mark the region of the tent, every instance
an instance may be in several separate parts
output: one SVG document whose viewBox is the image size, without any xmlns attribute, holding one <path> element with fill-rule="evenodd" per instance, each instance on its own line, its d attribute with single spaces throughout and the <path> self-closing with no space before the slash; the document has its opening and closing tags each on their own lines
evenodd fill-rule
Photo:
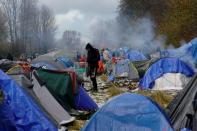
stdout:
<svg viewBox="0 0 197 131">
<path fill-rule="evenodd" d="M 156 61 L 158 60 L 156 59 L 152 59 L 150 60 L 136 61 L 134 61 L 132 62 L 135 67 L 138 71 L 140 78 L 142 78 L 151 65 Z"/>
<path fill-rule="evenodd" d="M 35 68 L 40 68 L 54 70 L 58 70 L 58 68 L 57 68 L 48 62 L 39 62 L 35 64 L 31 64 L 32 67 Z"/>
<path fill-rule="evenodd" d="M 17 84 L 21 87 L 25 88 L 26 89 L 30 89 L 30 91 L 33 86 L 32 81 L 27 78 L 24 74 L 8 74 L 16 83 L 17 81 Z"/>
<path fill-rule="evenodd" d="M 10 61 L 6 59 L 2 59 L 1 61 L 0 59 L 0 69 L 4 71 L 5 72 L 9 70 L 11 68 L 16 65 L 16 63 L 12 61 Z"/>
<path fill-rule="evenodd" d="M 89 122 L 88 121 L 84 127 L 83 127 L 82 131 L 134 131 L 173 131 L 173 130 L 170 125 L 170 123 L 168 119 L 163 112 L 163 110 L 155 103 L 148 98 L 144 96 L 136 94 L 135 94 L 126 93 L 119 96 L 117 96 L 108 101 L 99 111 L 93 115 Z"/>
<path fill-rule="evenodd" d="M 197 120 L 197 87 L 196 89 L 197 81 L 197 75 L 195 75 L 185 88 L 181 91 L 169 105 L 166 110 L 167 114 L 169 117 L 174 128 L 174 130 L 179 131 L 179 130 L 184 131 L 180 129 L 189 129 L 185 131 L 195 131 L 197 130 L 197 124 L 196 126 Z"/>
<path fill-rule="evenodd" d="M 98 106 L 82 88 L 84 88 L 77 84 L 74 86 L 73 85 L 73 80 L 77 78 L 71 78 L 71 76 L 68 71 L 61 71 L 63 72 L 53 71 L 40 69 L 36 71 L 38 77 L 37 79 L 41 80 L 44 84 L 46 87 L 48 92 L 57 100 L 60 105 L 72 115 L 78 115 L 78 113 L 73 109 L 89 111 L 94 111 L 98 109 Z M 83 105 L 80 103 L 84 103 Z"/>
<path fill-rule="evenodd" d="M 74 107 L 74 98 L 72 82 L 70 75 L 66 72 L 61 72 L 59 73 L 54 71 L 54 72 L 46 70 L 37 70 L 36 72 L 39 79 L 45 83 L 47 89 L 52 95 L 63 107 L 65 109 L 69 112 L 71 112 L 71 107 Z"/>
<path fill-rule="evenodd" d="M 140 53 L 142 52 L 136 51 L 132 50 L 134 51 L 128 51 L 125 56 L 127 60 L 128 59 L 132 61 L 143 61 L 148 59 L 143 55 L 145 54 Z"/>
<path fill-rule="evenodd" d="M 22 63 L 19 62 L 18 64 L 9 69 L 6 73 L 7 74 L 29 74 L 31 71 L 31 65 L 30 67 L 29 63 L 20 62 Z"/>
<path fill-rule="evenodd" d="M 88 95 L 82 85 L 79 89 L 79 91 L 75 97 L 75 109 L 84 111 L 88 111 L 97 110 L 98 108 L 97 104 L 93 101 L 89 95 Z"/>
<path fill-rule="evenodd" d="M 41 68 L 53 70 L 59 70 L 64 69 L 64 66 L 60 63 L 54 60 L 56 59 L 50 56 L 46 56 L 42 55 L 44 56 L 40 56 L 36 58 L 33 60 L 32 59 L 31 66 L 37 68 Z"/>
<path fill-rule="evenodd" d="M 189 81 L 190 81 L 191 77 L 188 77 L 183 74 L 179 73 L 168 73 L 164 74 L 162 77 L 158 78 L 155 82 L 155 86 L 154 84 L 153 90 L 174 90 L 172 89 L 177 90 L 181 90 L 186 86 Z"/>
<path fill-rule="evenodd" d="M 33 91 L 37 98 L 39 99 L 40 103 L 43 107 L 55 120 L 59 125 L 66 124 L 71 122 L 74 121 L 74 118 L 70 116 L 67 112 L 59 103 L 48 90 L 46 86 L 40 82 L 42 82 L 42 81 L 38 79 L 38 77 L 36 73 L 37 72 L 34 72 L 32 77 L 33 81 L 34 82 L 32 82 L 34 86 L 33 87 Z"/>
<path fill-rule="evenodd" d="M 142 79 L 139 84 L 139 87 L 142 89 L 159 89 L 163 90 L 168 89 L 181 89 L 186 85 L 189 80 L 188 78 L 191 78 L 194 74 L 194 72 L 192 68 L 184 62 L 178 59 L 174 58 L 162 58 L 153 64 L 148 70 Z"/>
<path fill-rule="evenodd" d="M 38 83 L 39 82 L 35 80 L 35 76 L 33 74 L 32 78 L 33 82 L 32 82 L 23 75 L 21 74 L 18 75 L 10 75 L 11 78 L 17 82 L 20 86 L 21 87 L 28 93 L 28 95 L 32 97 L 36 103 L 37 104 L 38 104 L 41 109 L 42 107 L 42 111 L 46 113 L 49 118 L 57 125 L 62 126 L 65 124 L 73 122 L 75 118 L 70 116 L 56 101 L 53 97 L 49 97 L 52 95 L 46 92 L 46 87 L 44 86 L 41 87 Z M 50 103 L 48 102 L 49 100 L 50 102 Z"/>
<path fill-rule="evenodd" d="M 126 77 L 130 79 L 139 79 L 139 76 L 137 71 L 133 64 L 128 60 L 121 60 L 119 61 L 114 65 L 113 70 L 113 75 L 116 77 Z"/>
<path fill-rule="evenodd" d="M 64 57 L 58 57 L 56 60 L 63 64 L 65 68 L 67 68 L 74 67 L 74 63 L 69 59 Z"/>
<path fill-rule="evenodd" d="M 30 96 L 28 96 L 26 92 L 13 80 L 2 71 L 0 69 L 0 85 L 2 92 L 3 90 L 4 97 L 3 101 L 0 105 L 0 114 L 1 118 L 0 123 L 0 130 L 6 131 L 15 130 L 39 130 L 46 131 L 50 130 L 51 131 L 55 131 L 57 130 L 57 126 L 55 126 L 53 122 L 48 118 L 46 114 L 43 113 L 41 109 Z"/>
<path fill-rule="evenodd" d="M 160 52 L 161 57 L 171 57 L 178 58 L 192 65 L 196 65 L 197 63 L 197 38 L 194 38 L 194 39 L 189 42 L 189 43 L 182 46 L 176 49 L 172 49 L 164 50 Z"/>
<path fill-rule="evenodd" d="M 22 67 L 23 66 L 17 65 L 9 69 L 6 73 L 9 74 L 25 74 L 25 72 Z"/>
<path fill-rule="evenodd" d="M 53 61 L 54 59 L 54 57 L 50 56 L 40 55 L 42 56 L 39 56 L 31 61 L 33 64 L 38 62 L 45 61 Z"/>
<path fill-rule="evenodd" d="M 196 65 L 197 63 L 197 38 L 193 39 L 190 43 L 190 45 L 187 51 L 189 53 L 193 60 Z"/>
</svg>

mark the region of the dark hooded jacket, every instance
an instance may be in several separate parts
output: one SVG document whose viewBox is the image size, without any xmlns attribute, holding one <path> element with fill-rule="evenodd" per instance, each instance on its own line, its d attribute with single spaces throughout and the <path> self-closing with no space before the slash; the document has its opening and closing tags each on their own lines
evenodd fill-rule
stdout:
<svg viewBox="0 0 197 131">
<path fill-rule="evenodd" d="M 93 47 L 92 45 L 88 44 L 87 43 L 86 50 L 88 51 L 87 56 L 87 60 L 88 66 L 94 67 L 98 67 L 98 61 L 97 52 L 98 50 L 94 48 Z"/>
</svg>

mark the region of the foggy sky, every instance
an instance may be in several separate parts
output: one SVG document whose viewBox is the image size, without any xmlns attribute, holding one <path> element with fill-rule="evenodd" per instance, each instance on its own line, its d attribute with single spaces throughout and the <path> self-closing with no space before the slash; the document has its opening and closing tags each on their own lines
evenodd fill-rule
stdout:
<svg viewBox="0 0 197 131">
<path fill-rule="evenodd" d="M 57 34 L 56 38 L 61 38 L 63 31 L 68 30 L 76 30 L 82 33 L 83 38 L 86 39 L 91 36 L 90 33 L 91 32 L 89 28 L 92 23 L 93 25 L 96 21 L 101 20 L 109 20 L 115 18 L 117 15 L 118 6 L 119 0 L 38 0 L 42 3 L 50 7 L 53 11 L 56 17 L 56 23 L 58 27 Z"/>
</svg>

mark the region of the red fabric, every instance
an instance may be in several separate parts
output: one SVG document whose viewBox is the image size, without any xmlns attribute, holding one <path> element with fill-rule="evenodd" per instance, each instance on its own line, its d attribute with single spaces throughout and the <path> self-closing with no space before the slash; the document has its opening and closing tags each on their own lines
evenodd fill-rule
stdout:
<svg viewBox="0 0 197 131">
<path fill-rule="evenodd" d="M 80 60 L 78 61 L 82 62 L 86 62 L 86 57 L 85 56 L 81 56 Z"/>
<path fill-rule="evenodd" d="M 77 79 L 76 81 L 77 77 L 77 76 L 75 72 L 71 70 L 66 70 L 66 72 L 68 72 L 71 77 L 72 81 L 72 84 L 73 94 L 76 94 L 77 92 Z"/>
<path fill-rule="evenodd" d="M 26 63 L 19 63 L 19 64 L 23 69 L 25 73 L 27 73 L 31 72 L 31 68 L 30 64 Z"/>
<path fill-rule="evenodd" d="M 98 73 L 103 73 L 104 71 L 104 63 L 100 60 L 98 63 L 99 67 L 98 68 Z"/>
<path fill-rule="evenodd" d="M 112 57 L 112 63 L 117 63 L 118 61 L 124 59 L 120 57 Z"/>
<path fill-rule="evenodd" d="M 115 63 L 116 62 L 116 58 L 114 57 L 112 57 L 112 63 Z"/>
</svg>

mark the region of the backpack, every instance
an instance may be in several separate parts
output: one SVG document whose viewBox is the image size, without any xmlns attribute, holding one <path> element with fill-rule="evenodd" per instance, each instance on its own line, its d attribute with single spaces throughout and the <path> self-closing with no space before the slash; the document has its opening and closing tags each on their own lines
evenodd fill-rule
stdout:
<svg viewBox="0 0 197 131">
<path fill-rule="evenodd" d="M 98 49 L 95 49 L 95 54 L 97 62 L 100 61 L 100 54 Z"/>
</svg>

